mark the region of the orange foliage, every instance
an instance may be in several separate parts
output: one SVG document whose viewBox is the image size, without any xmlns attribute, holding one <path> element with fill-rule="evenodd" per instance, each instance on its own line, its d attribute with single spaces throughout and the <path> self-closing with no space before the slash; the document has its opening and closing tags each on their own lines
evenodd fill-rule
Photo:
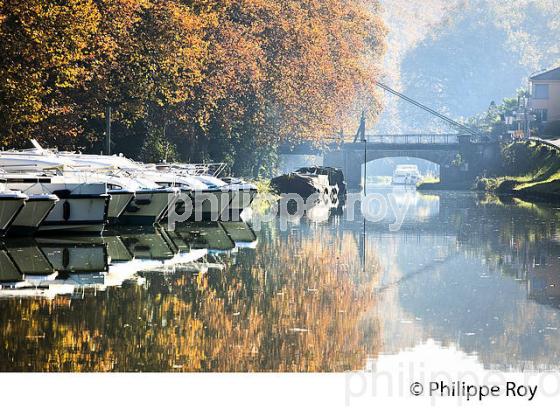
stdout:
<svg viewBox="0 0 560 410">
<path fill-rule="evenodd" d="M 28 1 L 4 0 L 0 5 L 0 39 L 6 47 L 6 58 L 0 64 L 0 115 L 6 125 L 0 132 L 3 143 L 23 144 L 28 136 L 43 137 L 47 143 L 74 146 L 87 139 L 93 142 L 102 138 L 104 109 L 108 105 L 112 106 L 114 121 L 121 132 L 115 134 L 115 141 L 126 147 L 134 144 L 126 140 L 140 133 L 165 135 L 166 126 L 170 126 L 173 142 L 185 156 L 226 155 L 213 149 L 211 144 L 240 143 L 249 151 L 290 139 L 315 138 L 336 132 L 343 126 L 354 125 L 363 107 L 374 113 L 378 107 L 373 85 L 384 50 L 385 29 L 381 21 L 377 1 L 353 0 L 131 0 L 73 0 L 61 5 L 55 1 Z"/>
</svg>

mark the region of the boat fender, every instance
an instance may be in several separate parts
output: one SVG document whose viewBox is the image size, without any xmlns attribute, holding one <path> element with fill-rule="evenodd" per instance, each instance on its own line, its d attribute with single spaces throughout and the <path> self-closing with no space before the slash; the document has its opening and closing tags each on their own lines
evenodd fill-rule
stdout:
<svg viewBox="0 0 560 410">
<path fill-rule="evenodd" d="M 151 199 L 136 199 L 135 202 L 138 205 L 148 205 L 152 203 Z"/>
<path fill-rule="evenodd" d="M 140 209 L 140 208 L 136 206 L 131 204 L 132 205 L 127 206 L 126 211 L 129 212 L 134 213 L 139 211 Z"/>
<path fill-rule="evenodd" d="M 71 206 L 69 202 L 70 201 L 65 201 L 63 205 L 63 218 L 66 222 L 67 221 L 70 219 L 71 213 Z"/>
<path fill-rule="evenodd" d="M 180 200 L 175 203 L 175 211 L 178 215 L 182 215 L 185 213 L 186 209 L 186 205 L 184 200 Z"/>
<path fill-rule="evenodd" d="M 69 265 L 70 261 L 70 255 L 69 250 L 68 248 L 64 248 L 62 254 L 62 264 L 64 269 L 67 269 Z"/>
<path fill-rule="evenodd" d="M 330 198 L 332 202 L 335 202 L 338 198 L 338 189 L 335 187 L 332 188 L 332 189 Z"/>
</svg>

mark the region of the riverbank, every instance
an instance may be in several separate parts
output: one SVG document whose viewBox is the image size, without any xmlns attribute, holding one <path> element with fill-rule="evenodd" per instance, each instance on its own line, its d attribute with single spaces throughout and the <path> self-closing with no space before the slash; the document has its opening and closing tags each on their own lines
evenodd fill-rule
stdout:
<svg viewBox="0 0 560 410">
<path fill-rule="evenodd" d="M 531 141 L 515 142 L 503 146 L 501 151 L 502 163 L 494 177 L 481 177 L 473 182 L 447 184 L 435 183 L 420 184 L 418 190 L 472 190 L 488 192 L 502 196 L 508 195 L 532 201 L 560 201 L 560 149 L 554 145 L 532 140 Z"/>
<path fill-rule="evenodd" d="M 560 150 L 555 146 L 535 141 L 525 141 L 509 144 L 502 148 L 503 169 L 501 176 L 479 179 L 476 184 L 475 189 L 494 193 L 500 195 L 510 195 L 524 199 L 537 201 L 541 200 L 550 201 L 560 201 Z"/>
</svg>

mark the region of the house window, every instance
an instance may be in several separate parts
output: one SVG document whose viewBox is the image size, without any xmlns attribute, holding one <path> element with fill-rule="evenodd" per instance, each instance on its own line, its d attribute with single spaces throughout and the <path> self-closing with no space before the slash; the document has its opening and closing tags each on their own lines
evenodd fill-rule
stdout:
<svg viewBox="0 0 560 410">
<path fill-rule="evenodd" d="M 534 98 L 537 99 L 549 99 L 549 85 L 547 84 L 535 84 L 534 89 Z"/>
<path fill-rule="evenodd" d="M 535 109 L 534 111 L 536 118 L 537 121 L 540 122 L 544 122 L 548 121 L 548 110 L 546 109 Z"/>
</svg>

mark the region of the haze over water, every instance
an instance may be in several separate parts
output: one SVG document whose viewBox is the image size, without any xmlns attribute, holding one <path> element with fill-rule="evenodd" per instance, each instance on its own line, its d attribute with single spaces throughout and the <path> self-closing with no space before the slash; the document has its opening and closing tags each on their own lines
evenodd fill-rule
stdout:
<svg viewBox="0 0 560 410">
<path fill-rule="evenodd" d="M 282 232 L 277 221 L 264 225 L 256 234 L 246 225 L 191 224 L 172 233 L 157 229 L 146 232 L 113 232 L 103 238 L 43 239 L 30 243 L 7 241 L 2 250 L 2 283 L 24 281 L 52 283 L 48 289 L 3 292 L 0 302 L 0 371 L 343 371 L 364 369 L 370 360 L 399 354 L 431 340 L 473 356 L 485 367 L 508 370 L 557 369 L 560 357 L 559 311 L 560 301 L 560 249 L 558 225 L 559 211 L 555 207 L 507 201 L 468 193 L 434 193 L 426 195 L 404 189 L 372 188 L 367 193 L 393 194 L 396 201 L 409 207 L 404 222 L 398 231 L 391 231 L 392 215 L 378 222 L 364 224 L 361 216 L 350 222 L 342 215 L 314 212 L 315 221 L 305 217 Z"/>
</svg>

